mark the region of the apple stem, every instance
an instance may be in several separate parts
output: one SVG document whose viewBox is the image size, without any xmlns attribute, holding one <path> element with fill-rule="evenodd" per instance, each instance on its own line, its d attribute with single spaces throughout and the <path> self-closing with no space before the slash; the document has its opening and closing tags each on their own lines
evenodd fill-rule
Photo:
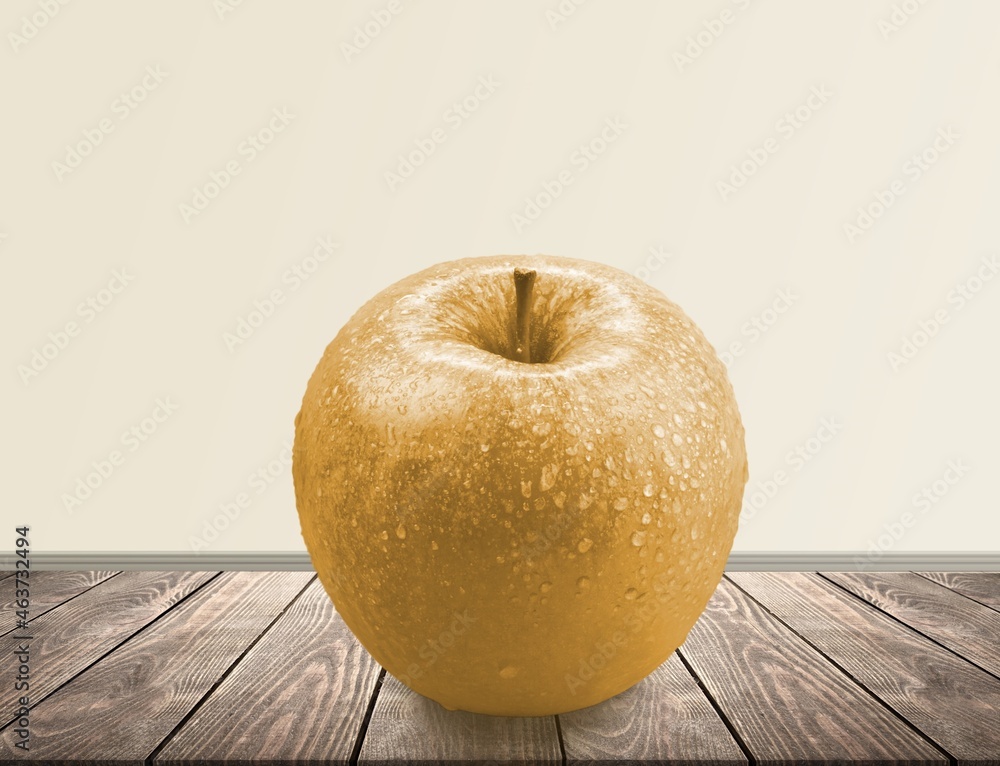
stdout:
<svg viewBox="0 0 1000 766">
<path fill-rule="evenodd" d="M 514 271 L 514 277 L 516 296 L 516 350 L 515 354 L 518 361 L 531 363 L 530 344 L 530 314 L 533 286 L 536 275 L 535 270 L 516 267 Z"/>
</svg>

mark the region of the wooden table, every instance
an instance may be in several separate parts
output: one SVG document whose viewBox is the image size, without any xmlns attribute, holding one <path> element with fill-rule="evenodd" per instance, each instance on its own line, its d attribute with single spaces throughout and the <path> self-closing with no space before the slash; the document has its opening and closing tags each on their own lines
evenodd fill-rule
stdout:
<svg viewBox="0 0 1000 766">
<path fill-rule="evenodd" d="M 13 577 L 0 571 L 0 635 L 4 660 L 0 665 L 0 763 L 324 763 L 777 763 L 1000 763 L 1000 573 L 735 572 L 727 574 L 684 645 L 645 681 L 602 705 L 550 718 L 505 718 L 448 712 L 387 676 L 348 631 L 312 572 L 40 571 L 31 576 L 29 754 L 17 749 L 16 634 Z"/>
</svg>

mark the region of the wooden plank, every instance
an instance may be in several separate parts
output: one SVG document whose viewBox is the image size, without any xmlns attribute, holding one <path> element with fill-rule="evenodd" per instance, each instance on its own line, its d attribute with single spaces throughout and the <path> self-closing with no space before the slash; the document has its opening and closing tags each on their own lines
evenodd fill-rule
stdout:
<svg viewBox="0 0 1000 766">
<path fill-rule="evenodd" d="M 629 762 L 652 763 L 698 763 L 722 765 L 747 764 L 747 758 L 688 670 L 674 652 L 666 662 L 640 683 L 601 704 L 559 716 L 564 748 L 568 764 Z"/>
<path fill-rule="evenodd" d="M 1000 677 L 1000 613 L 915 574 L 906 572 L 833 572 L 820 574 L 981 667 Z"/>
<path fill-rule="evenodd" d="M 802 640 L 727 580 L 723 580 L 679 651 L 690 664 L 758 765 L 797 762 L 826 763 L 849 761 L 868 764 L 895 762 L 948 764 L 948 757 L 911 729 Z"/>
<path fill-rule="evenodd" d="M 31 713 L 31 760 L 56 761 L 95 761 L 140 764 L 207 693 L 233 663 L 304 587 L 313 574 L 308 572 L 224 572 L 104 659 L 43 700 Z M 21 753 L 14 749 L 16 738 L 10 725 L 0 733 L 0 763 Z"/>
<path fill-rule="evenodd" d="M 319 580 L 314 580 L 305 592 L 250 651 L 154 758 L 156 764 L 260 762 L 348 764 L 381 669 L 344 624 Z"/>
<path fill-rule="evenodd" d="M 1000 611 L 1000 572 L 918 572 L 916 574 L 931 580 L 994 609 Z"/>
<path fill-rule="evenodd" d="M 376 765 L 426 764 L 439 762 L 537 764 L 562 764 L 555 717 L 501 717 L 446 710 L 437 703 L 414 692 L 387 673 L 375 704 L 357 764 Z"/>
<path fill-rule="evenodd" d="M 117 575 L 117 571 L 63 571 L 41 570 L 32 572 L 29 576 L 29 621 L 33 620 L 70 599 Z M 0 604 L 0 635 L 13 630 L 16 624 L 15 606 L 15 578 L 0 585 L 3 595 Z"/>
<path fill-rule="evenodd" d="M 30 691 L 32 706 L 147 625 L 180 600 L 203 585 L 216 573 L 148 572 L 125 572 L 102 583 L 30 622 L 27 633 L 34 637 L 29 644 L 32 673 Z M 15 703 L 24 692 L 15 689 L 13 684 L 4 684 L 0 689 L 0 727 L 10 724 L 18 707 Z M 0 639 L 0 650 L 6 658 L 20 642 L 15 637 L 26 633 L 18 630 Z"/>
<path fill-rule="evenodd" d="M 730 572 L 728 576 L 770 612 L 792 628 L 961 763 L 1000 762 L 1000 681 L 813 573 Z"/>
</svg>

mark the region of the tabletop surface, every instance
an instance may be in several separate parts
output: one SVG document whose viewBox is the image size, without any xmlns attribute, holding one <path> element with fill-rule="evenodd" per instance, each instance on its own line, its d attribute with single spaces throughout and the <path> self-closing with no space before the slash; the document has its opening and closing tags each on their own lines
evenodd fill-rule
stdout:
<svg viewBox="0 0 1000 766">
<path fill-rule="evenodd" d="M 644 681 L 603 704 L 555 717 L 506 718 L 447 711 L 388 676 L 354 639 L 312 572 L 36 571 L 31 574 L 29 623 L 18 627 L 13 572 L 0 572 L 0 636 L 5 672 L 0 688 L 0 763 L 229 764 L 562 763 L 1000 763 L 1000 572 L 728 572 L 682 647 Z M 18 672 L 30 683 L 26 728 L 19 712 Z M 27 730 L 29 751 L 16 747 Z"/>
</svg>

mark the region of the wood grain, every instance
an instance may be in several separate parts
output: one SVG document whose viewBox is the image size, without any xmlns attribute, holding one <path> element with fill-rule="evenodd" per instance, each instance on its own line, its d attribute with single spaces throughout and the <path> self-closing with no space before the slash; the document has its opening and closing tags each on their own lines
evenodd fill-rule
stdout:
<svg viewBox="0 0 1000 766">
<path fill-rule="evenodd" d="M 690 764 L 747 764 L 747 758 L 693 677 L 674 652 L 666 662 L 640 683 L 601 704 L 559 716 L 567 764 L 624 762 Z"/>
<path fill-rule="evenodd" d="M 813 573 L 732 572 L 726 575 L 770 611 L 821 651 L 961 763 L 989 763 L 1000 756 L 1000 681 L 975 667 Z"/>
<path fill-rule="evenodd" d="M 562 760 L 555 717 L 502 717 L 446 710 L 437 703 L 412 691 L 387 673 L 377 699 L 358 760 L 358 765 L 456 763 L 560 764 Z"/>
<path fill-rule="evenodd" d="M 177 602 L 203 585 L 214 573 L 149 572 L 123 572 L 40 616 L 30 623 L 28 633 L 34 637 L 30 642 L 30 666 L 33 670 L 29 697 L 34 705 L 155 619 Z M 11 683 L 0 686 L 0 726 L 6 726 L 14 717 L 15 703 L 21 694 Z M 0 639 L 0 649 L 6 657 L 20 641 L 15 638 L 25 632 L 20 629 Z"/>
<path fill-rule="evenodd" d="M 896 762 L 948 764 L 947 757 L 882 706 L 811 647 L 726 580 L 723 580 L 679 651 L 692 667 L 759 765 L 808 761 L 813 764 L 850 761 L 868 764 Z"/>
<path fill-rule="evenodd" d="M 913 573 L 897 572 L 830 572 L 822 575 L 974 663 L 1000 677 L 1000 613 L 951 590 Z"/>
<path fill-rule="evenodd" d="M 994 609 L 1000 611 L 1000 572 L 917 572 L 922 576 Z"/>
<path fill-rule="evenodd" d="M 42 570 L 32 572 L 28 577 L 29 591 L 29 621 L 33 620 L 70 599 L 117 575 L 116 571 L 60 571 Z M 15 577 L 9 580 L 0 582 L 0 635 L 15 629 L 16 623 L 15 606 Z"/>
<path fill-rule="evenodd" d="M 32 712 L 31 725 L 32 742 L 31 759 L 50 763 L 90 761 L 140 764 L 206 694 L 232 664 L 305 586 L 313 574 L 308 572 L 224 572 L 104 659 L 43 700 Z M 0 732 L 0 761 L 15 758 L 15 737 L 10 726 Z"/>
<path fill-rule="evenodd" d="M 246 763 L 253 761 L 348 764 L 381 669 L 346 627 L 320 582 L 314 579 L 305 592 L 238 664 L 215 691 L 154 758 L 156 764 Z"/>
</svg>

